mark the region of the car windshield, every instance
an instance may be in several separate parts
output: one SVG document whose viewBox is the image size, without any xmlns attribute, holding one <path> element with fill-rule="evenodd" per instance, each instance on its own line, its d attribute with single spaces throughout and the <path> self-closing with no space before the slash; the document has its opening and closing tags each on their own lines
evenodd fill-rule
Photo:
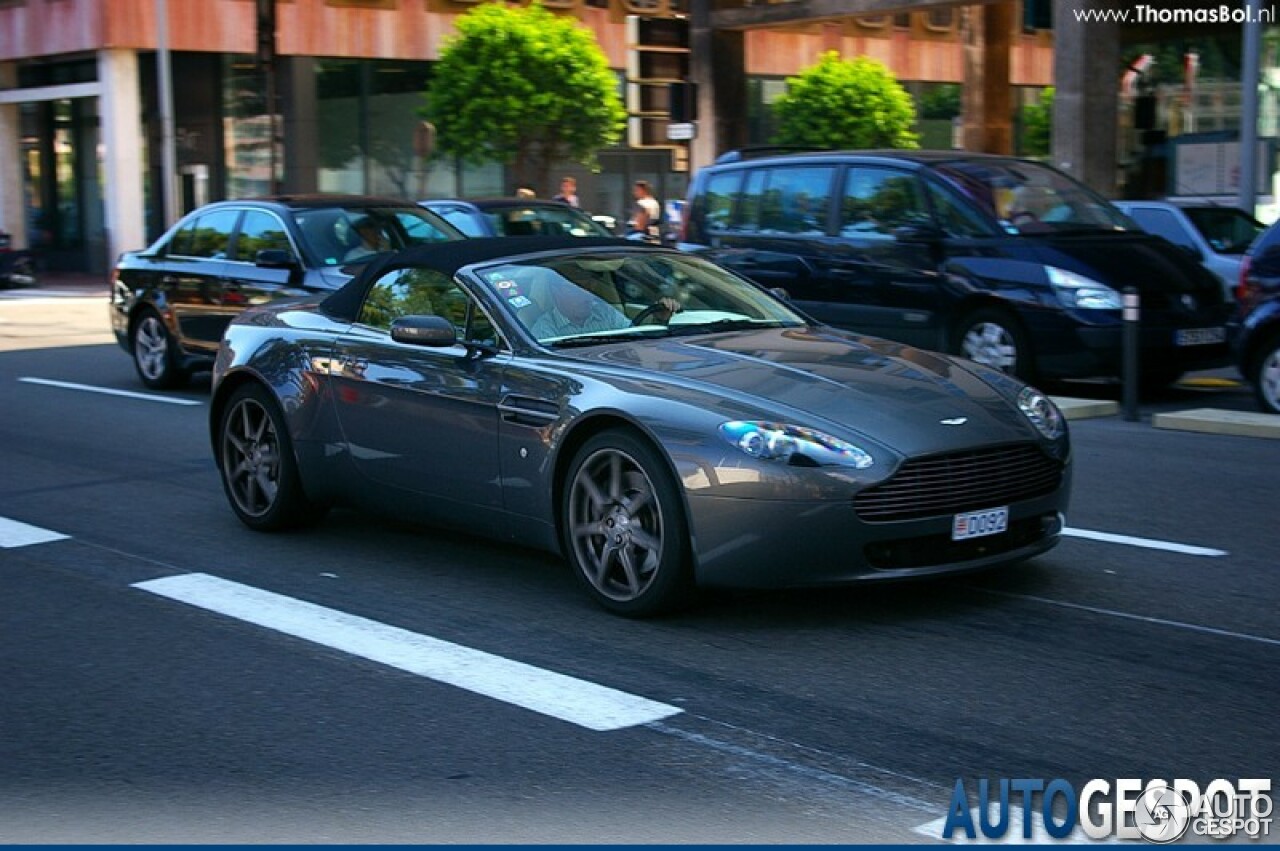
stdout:
<svg viewBox="0 0 1280 851">
<path fill-rule="evenodd" d="M 807 324 L 804 318 L 755 285 L 699 257 L 665 252 L 607 252 L 563 256 L 491 266 L 480 270 L 479 276 L 524 328 L 541 343 L 554 346 L 587 345 L 629 338 L 695 334 L 763 327 L 798 327 Z"/>
<path fill-rule="evenodd" d="M 501 236 L 612 236 L 607 230 L 584 213 L 572 207 L 555 205 L 522 205 L 509 207 L 496 207 L 483 211 L 490 221 L 495 234 Z"/>
<path fill-rule="evenodd" d="M 1023 235 L 1075 230 L 1108 231 L 1137 230 L 1136 226 L 1115 207 L 1083 185 L 1056 170 L 1031 162 L 1017 160 L 984 159 L 948 163 L 937 167 L 936 172 L 954 185 L 997 220 L 1007 233 Z"/>
<path fill-rule="evenodd" d="M 1264 229 L 1263 225 L 1243 211 L 1232 207 L 1185 207 L 1185 213 L 1210 246 L 1217 252 L 1223 254 L 1244 254 L 1258 234 Z"/>
<path fill-rule="evenodd" d="M 293 213 L 303 245 L 303 251 L 308 254 L 312 265 L 333 266 L 366 262 L 379 253 L 399 250 L 410 246 L 442 242 L 463 238 L 459 232 L 436 215 L 413 205 L 401 207 L 322 207 L 297 209 Z"/>
</svg>

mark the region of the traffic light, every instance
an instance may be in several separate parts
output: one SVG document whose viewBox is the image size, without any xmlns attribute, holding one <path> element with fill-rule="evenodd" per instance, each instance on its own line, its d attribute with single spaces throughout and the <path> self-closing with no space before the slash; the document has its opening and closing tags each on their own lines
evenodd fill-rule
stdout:
<svg viewBox="0 0 1280 851">
<path fill-rule="evenodd" d="M 688 81 L 690 56 L 689 21 L 686 17 L 648 17 L 630 14 L 626 20 L 628 45 L 627 74 L 628 143 L 633 147 L 673 147 L 666 128 L 673 121 L 692 122 L 696 103 L 693 85 Z"/>
</svg>

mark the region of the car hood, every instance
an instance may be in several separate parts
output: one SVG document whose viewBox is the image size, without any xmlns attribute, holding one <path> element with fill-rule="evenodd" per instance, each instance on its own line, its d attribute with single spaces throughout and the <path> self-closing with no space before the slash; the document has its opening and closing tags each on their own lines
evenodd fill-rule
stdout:
<svg viewBox="0 0 1280 851">
<path fill-rule="evenodd" d="M 1039 259 L 1046 264 L 1082 274 L 1118 290 L 1134 285 L 1144 299 L 1153 298 L 1151 306 L 1162 307 L 1182 294 L 1196 294 L 1203 304 L 1215 304 L 1221 300 L 1221 284 L 1193 256 L 1161 239 L 1147 234 L 1104 231 L 1037 235 Z"/>
<path fill-rule="evenodd" d="M 789 328 L 643 340 L 573 350 L 565 356 L 608 366 L 661 373 L 668 383 L 664 393 L 673 400 L 705 405 L 705 394 L 728 396 L 742 407 L 724 408 L 727 420 L 759 411 L 773 419 L 799 420 L 796 425 L 854 432 L 907 455 L 954 450 L 959 445 L 986 445 L 1033 439 L 1039 435 L 1009 399 L 1022 384 L 994 373 L 993 381 L 1006 383 L 1005 395 L 958 361 L 904 345 L 823 328 Z"/>
</svg>

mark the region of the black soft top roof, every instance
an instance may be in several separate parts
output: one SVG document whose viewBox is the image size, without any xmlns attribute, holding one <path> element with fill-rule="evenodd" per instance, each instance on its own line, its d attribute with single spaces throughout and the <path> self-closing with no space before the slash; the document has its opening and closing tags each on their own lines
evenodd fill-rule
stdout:
<svg viewBox="0 0 1280 851">
<path fill-rule="evenodd" d="M 577 251 L 604 248 L 635 250 L 662 250 L 657 247 L 634 241 L 611 237 L 537 236 L 478 238 L 416 246 L 377 258 L 369 263 L 350 281 L 323 301 L 320 307 L 328 316 L 341 319 L 354 319 L 370 285 L 388 270 L 411 266 L 430 268 L 452 277 L 460 269 L 473 264 L 513 257 L 573 249 Z"/>
</svg>

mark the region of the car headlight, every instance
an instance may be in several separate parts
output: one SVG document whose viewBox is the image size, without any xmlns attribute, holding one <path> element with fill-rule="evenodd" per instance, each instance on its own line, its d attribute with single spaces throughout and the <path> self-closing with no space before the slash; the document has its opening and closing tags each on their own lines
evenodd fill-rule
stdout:
<svg viewBox="0 0 1280 851">
<path fill-rule="evenodd" d="M 1046 266 L 1046 272 L 1058 298 L 1067 307 L 1081 309 L 1121 309 L 1123 305 L 1121 294 L 1116 290 L 1086 276 L 1056 267 Z"/>
<path fill-rule="evenodd" d="M 1025 387 L 1020 393 L 1017 400 L 1018 407 L 1044 437 L 1054 441 L 1061 437 L 1065 430 L 1065 420 L 1061 412 L 1048 397 L 1031 387 Z"/>
<path fill-rule="evenodd" d="M 840 466 L 865 469 L 873 465 L 873 457 L 860 447 L 835 437 L 806 427 L 770 422 L 730 421 L 718 427 L 721 437 L 741 451 L 754 458 L 779 461 L 804 466 Z"/>
</svg>

